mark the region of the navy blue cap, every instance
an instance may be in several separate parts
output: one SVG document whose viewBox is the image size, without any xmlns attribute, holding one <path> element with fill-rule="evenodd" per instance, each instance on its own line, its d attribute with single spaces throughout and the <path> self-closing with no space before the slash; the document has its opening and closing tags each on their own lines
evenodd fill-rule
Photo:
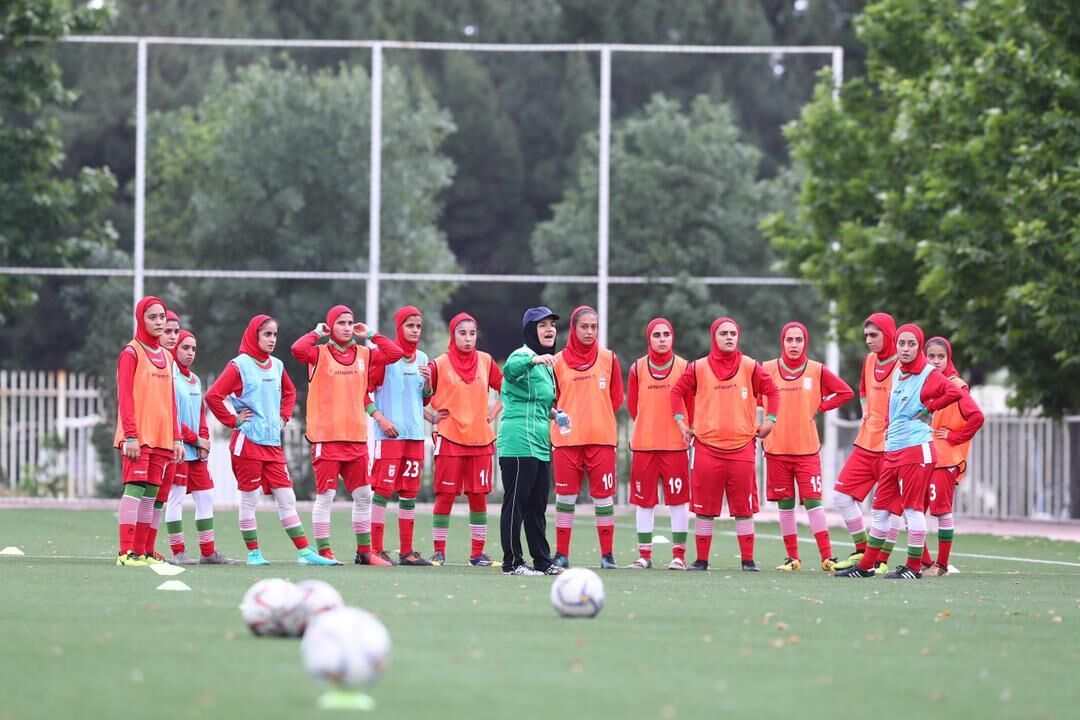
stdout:
<svg viewBox="0 0 1080 720">
<path fill-rule="evenodd" d="M 561 318 L 553 312 L 550 308 L 543 306 L 529 308 L 524 314 L 522 322 L 524 328 L 531 322 L 538 322 L 545 319 L 559 320 Z"/>
</svg>

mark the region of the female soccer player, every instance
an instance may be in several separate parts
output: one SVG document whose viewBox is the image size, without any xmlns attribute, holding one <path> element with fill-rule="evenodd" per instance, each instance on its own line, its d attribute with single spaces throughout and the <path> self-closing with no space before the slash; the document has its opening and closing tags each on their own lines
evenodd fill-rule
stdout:
<svg viewBox="0 0 1080 720">
<path fill-rule="evenodd" d="M 576 501 L 584 475 L 588 477 L 601 553 L 601 569 L 617 569 L 613 555 L 614 509 L 617 433 L 616 412 L 623 402 L 623 383 L 618 358 L 612 350 L 598 347 L 598 314 L 592 307 L 580 306 L 571 313 L 568 343 L 556 356 L 555 375 L 558 408 L 569 418 L 569 424 L 551 427 L 556 498 L 556 528 L 557 548 L 555 562 L 563 568 L 569 567 L 569 552 Z"/>
<path fill-rule="evenodd" d="M 551 481 L 551 443 L 549 422 L 554 413 L 555 387 L 553 369 L 555 362 L 556 322 L 559 318 L 548 307 L 528 308 L 522 319 L 525 344 L 510 355 L 504 366 L 501 393 L 504 410 L 497 445 L 504 489 L 500 527 L 503 555 L 503 573 L 517 575 L 559 574 L 563 569 L 553 563 L 546 535 L 546 512 Z M 523 524 L 533 565 L 531 569 L 525 562 L 520 537 Z"/>
<path fill-rule="evenodd" d="M 672 559 L 667 569 L 686 570 L 685 555 L 689 521 L 690 481 L 688 447 L 671 413 L 670 392 L 687 367 L 687 360 L 674 354 L 674 333 L 672 323 L 664 318 L 655 318 L 647 325 L 646 332 L 647 355 L 637 359 L 631 367 L 629 376 L 627 406 L 634 424 L 630 445 L 632 453 L 630 484 L 630 503 L 636 506 L 636 526 L 639 556 L 629 567 L 637 569 L 652 568 L 652 542 L 655 508 L 658 502 L 658 486 L 662 488 L 664 501 L 670 511 L 672 534 Z"/>
<path fill-rule="evenodd" d="M 452 506 L 456 497 L 464 492 L 468 498 L 470 509 L 471 550 L 469 564 L 480 567 L 502 566 L 484 553 L 487 528 L 487 494 L 493 490 L 492 478 L 495 435 L 490 425 L 502 406 L 498 401 L 489 409 L 488 388 L 499 391 L 502 383 L 502 373 L 489 354 L 476 350 L 477 324 L 473 317 L 465 313 L 460 313 L 450 320 L 448 351 L 431 362 L 431 384 L 434 390 L 430 405 L 436 410 L 435 469 L 435 503 L 433 513 L 434 552 L 430 562 L 441 565 L 446 563 L 445 549 Z"/>
<path fill-rule="evenodd" d="M 777 570 L 793 573 L 801 568 L 795 512 L 796 492 L 806 511 L 810 526 L 818 546 L 822 571 L 833 572 L 837 560 L 833 555 L 824 509 L 821 504 L 822 480 L 820 445 L 815 418 L 816 413 L 837 409 L 855 396 L 848 385 L 819 362 L 807 359 L 806 353 L 809 343 L 808 329 L 800 322 L 788 322 L 781 331 L 781 357 L 764 362 L 763 367 L 779 390 L 780 403 L 776 426 L 763 441 L 767 471 L 767 500 L 778 503 L 781 531 L 787 556 Z"/>
<path fill-rule="evenodd" d="M 924 336 L 918 325 L 906 324 L 897 329 L 897 352 L 900 363 L 889 398 L 888 423 L 882 472 L 872 506 L 873 523 L 866 552 L 858 565 L 836 572 L 840 577 L 872 577 L 891 518 L 903 514 L 908 530 L 908 561 L 884 577 L 891 579 L 913 580 L 921 578 L 921 564 L 926 533 L 925 514 L 929 483 L 936 460 L 930 414 L 961 399 L 961 390 L 928 362 L 923 352 Z"/>
<path fill-rule="evenodd" d="M 172 351 L 174 362 L 174 388 L 181 434 L 184 444 L 184 459 L 177 466 L 168 498 L 165 515 L 169 544 L 173 555 L 169 562 L 175 565 L 214 564 L 235 564 L 235 560 L 226 557 L 216 549 L 213 525 L 213 483 L 208 470 L 208 458 L 210 442 L 200 379 L 191 369 L 197 350 L 197 342 L 193 333 L 183 330 L 178 334 L 176 346 Z M 195 521 L 201 557 L 197 561 L 187 556 L 183 533 L 182 510 L 185 497 L 190 493 L 195 503 Z"/>
<path fill-rule="evenodd" d="M 955 488 L 962 480 L 972 439 L 984 423 L 984 415 L 968 391 L 968 385 L 960 376 L 953 363 L 951 343 L 943 337 L 934 337 L 927 341 L 925 348 L 928 362 L 940 371 L 961 390 L 962 395 L 959 401 L 935 413 L 932 422 L 937 460 L 928 488 L 929 513 L 938 519 L 938 560 L 934 562 L 926 546 L 922 561 L 924 575 L 939 576 L 947 574 L 955 527 L 952 510 Z"/>
<path fill-rule="evenodd" d="M 166 325 L 166 308 L 163 301 L 152 295 L 138 301 L 134 312 L 136 328 L 134 339 L 125 345 L 118 358 L 117 379 L 118 418 L 114 444 L 122 453 L 122 480 L 124 488 L 118 511 L 119 543 L 118 566 L 142 566 L 159 561 L 146 554 L 146 542 L 152 519 L 155 498 L 169 464 L 179 462 L 183 454 L 172 380 L 172 358 L 159 344 Z"/>
<path fill-rule="evenodd" d="M 223 425 L 234 429 L 230 445 L 232 467 L 241 494 L 239 516 L 241 533 L 248 550 L 247 564 L 255 566 L 269 565 L 260 550 L 257 536 L 256 507 L 260 491 L 274 497 L 281 524 L 298 550 L 297 562 L 304 565 L 337 565 L 336 561 L 324 558 L 311 549 L 296 509 L 296 499 L 281 443 L 281 432 L 291 417 L 294 408 L 296 391 L 280 360 L 271 355 L 277 343 L 278 324 L 271 316 L 259 314 L 249 320 L 236 358 L 229 362 L 207 394 L 206 402 L 211 411 Z M 235 415 L 225 406 L 224 399 L 228 396 L 237 411 Z"/>
<path fill-rule="evenodd" d="M 740 549 L 742 571 L 759 572 L 754 559 L 754 515 L 758 509 L 755 469 L 756 439 L 765 439 L 774 427 L 779 405 L 779 391 L 758 362 L 737 350 L 741 332 L 734 320 L 724 317 L 714 321 L 711 327 L 712 348 L 710 354 L 689 364 L 671 392 L 671 410 L 685 441 L 691 444 L 691 504 L 696 515 L 695 534 L 697 558 L 688 570 L 707 571 L 715 517 L 721 514 L 725 494 L 730 515 L 735 519 L 736 533 Z M 755 425 L 760 397 L 765 397 L 766 417 L 761 426 Z M 687 402 L 692 397 L 694 410 L 693 425 L 687 423 Z"/>
</svg>

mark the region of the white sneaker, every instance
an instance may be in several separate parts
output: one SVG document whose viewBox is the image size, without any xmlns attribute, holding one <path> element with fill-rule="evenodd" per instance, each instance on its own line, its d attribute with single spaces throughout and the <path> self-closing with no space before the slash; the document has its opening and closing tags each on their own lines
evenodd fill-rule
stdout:
<svg viewBox="0 0 1080 720">
<path fill-rule="evenodd" d="M 652 569 L 652 562 L 650 558 L 640 557 L 628 566 L 629 569 Z"/>
<path fill-rule="evenodd" d="M 667 565 L 667 569 L 672 570 L 686 570 L 686 564 L 684 560 L 676 557 Z"/>
<path fill-rule="evenodd" d="M 523 564 L 506 573 L 507 575 L 524 576 L 543 576 L 545 573 L 537 571 L 528 566 Z"/>
</svg>

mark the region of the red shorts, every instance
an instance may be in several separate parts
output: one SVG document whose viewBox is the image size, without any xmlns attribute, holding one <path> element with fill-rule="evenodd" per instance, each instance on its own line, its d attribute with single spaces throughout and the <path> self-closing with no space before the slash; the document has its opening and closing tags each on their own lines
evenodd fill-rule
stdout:
<svg viewBox="0 0 1080 720">
<path fill-rule="evenodd" d="M 614 446 L 600 445 L 579 446 L 554 448 L 552 459 L 556 495 L 576 495 L 580 493 L 583 476 L 587 474 L 589 481 L 589 493 L 592 498 L 605 498 L 614 496 L 616 491 L 615 473 L 616 469 L 616 450 Z"/>
<path fill-rule="evenodd" d="M 456 496 L 462 493 L 477 493 L 486 494 L 492 492 L 492 481 L 493 455 L 464 455 L 460 456 L 444 455 L 436 455 L 434 461 L 434 489 L 436 494 L 452 494 Z"/>
<path fill-rule="evenodd" d="M 750 461 L 723 459 L 706 452 L 691 450 L 691 510 L 696 514 L 709 517 L 720 516 L 723 506 L 723 501 L 726 494 L 729 513 L 731 517 L 743 518 L 750 517 L 758 511 L 759 506 L 754 462 Z"/>
<path fill-rule="evenodd" d="M 848 495 L 858 502 L 862 502 L 880 479 L 884 453 L 873 453 L 855 445 L 853 450 L 844 465 L 835 484 L 835 490 Z"/>
<path fill-rule="evenodd" d="M 212 490 L 214 486 L 208 470 L 208 462 L 195 460 L 182 462 L 177 467 L 173 482 L 175 486 L 186 487 L 188 493 L 199 491 Z"/>
<path fill-rule="evenodd" d="M 424 440 L 380 440 L 376 442 L 375 459 L 371 475 L 372 486 L 387 497 L 395 492 L 415 496 L 420 489 L 425 455 Z"/>
<path fill-rule="evenodd" d="M 927 489 L 928 493 L 928 506 L 930 514 L 936 516 L 953 513 L 953 501 L 955 489 L 962 474 L 959 466 L 948 468 L 935 468 L 930 478 Z"/>
<path fill-rule="evenodd" d="M 912 509 L 918 512 L 926 512 L 930 478 L 934 470 L 933 464 L 911 463 L 884 467 L 872 504 L 872 509 L 886 509 L 895 515 L 901 515 L 905 509 Z"/>
<path fill-rule="evenodd" d="M 270 495 L 273 488 L 292 488 L 292 483 L 286 462 L 276 461 L 265 461 L 257 459 L 244 458 L 232 454 L 231 459 L 232 468 L 237 481 L 238 490 L 246 492 L 262 489 L 265 495 Z"/>
<path fill-rule="evenodd" d="M 822 476 L 820 455 L 788 456 L 766 454 L 767 481 L 766 488 L 768 501 L 773 502 L 783 499 L 795 498 L 796 486 L 798 491 L 798 498 L 802 501 L 809 499 L 820 500 L 822 496 Z"/>
<path fill-rule="evenodd" d="M 122 480 L 123 484 L 132 483 L 145 483 L 149 485 L 160 486 L 165 482 L 166 475 L 172 465 L 170 456 L 149 453 L 145 447 L 140 452 L 139 459 L 133 461 L 122 455 Z"/>
<path fill-rule="evenodd" d="M 312 463 L 315 479 L 316 493 L 321 494 L 329 490 L 337 488 L 337 481 L 340 476 L 344 481 L 346 491 L 350 494 L 356 489 L 369 484 L 368 469 L 368 460 L 365 453 L 363 457 L 352 460 L 333 460 L 322 457 L 314 459 Z"/>
<path fill-rule="evenodd" d="M 632 455 L 630 482 L 630 504 L 646 508 L 655 507 L 658 503 L 658 484 L 663 487 L 664 503 L 669 506 L 685 504 L 690 501 L 690 486 L 689 459 L 687 451 L 634 451 Z"/>
</svg>

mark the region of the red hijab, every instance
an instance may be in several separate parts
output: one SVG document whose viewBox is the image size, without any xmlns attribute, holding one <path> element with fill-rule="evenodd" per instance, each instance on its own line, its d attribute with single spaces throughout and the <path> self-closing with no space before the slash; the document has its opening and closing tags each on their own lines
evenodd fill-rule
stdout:
<svg viewBox="0 0 1080 720">
<path fill-rule="evenodd" d="M 710 367 L 718 379 L 724 380 L 733 377 L 738 369 L 743 355 L 738 349 L 738 344 L 732 353 L 723 353 L 720 349 L 716 339 L 716 333 L 719 326 L 727 321 L 735 325 L 739 333 L 739 340 L 741 340 L 741 329 L 733 319 L 726 317 L 716 319 L 713 323 L 710 330 L 711 348 L 708 361 Z"/>
<path fill-rule="evenodd" d="M 921 372 L 928 362 L 924 350 L 924 333 L 920 327 L 912 323 L 907 323 L 897 328 L 896 333 L 897 340 L 901 334 L 907 332 L 914 334 L 917 342 L 918 350 L 916 356 L 911 363 L 900 363 L 901 372 L 907 374 L 916 374 Z"/>
<path fill-rule="evenodd" d="M 651 320 L 646 329 L 646 338 L 649 361 L 654 367 L 662 367 L 671 361 L 674 356 L 674 342 L 675 338 L 674 329 L 672 323 L 664 318 L 660 317 Z M 666 325 L 672 334 L 672 347 L 667 353 L 658 353 L 652 348 L 651 341 L 651 333 L 658 325 Z"/>
<path fill-rule="evenodd" d="M 582 370 L 586 369 L 594 364 L 598 356 L 599 346 L 598 340 L 589 345 L 585 345 L 579 341 L 576 335 L 575 327 L 578 316 L 584 313 L 598 314 L 596 310 L 588 306 L 578 306 L 570 315 L 570 328 L 567 343 L 562 352 L 563 360 L 573 369 Z"/>
<path fill-rule="evenodd" d="M 796 321 L 792 321 L 787 323 L 783 328 L 780 335 L 781 350 L 779 368 L 780 373 L 783 378 L 789 380 L 795 379 L 795 373 L 789 373 L 784 369 L 798 370 L 806 363 L 807 359 L 806 353 L 810 340 L 808 330 L 803 323 Z M 801 330 L 804 336 L 804 342 L 803 351 L 799 358 L 791 360 L 787 357 L 785 341 L 787 332 L 792 328 L 796 328 Z"/>
<path fill-rule="evenodd" d="M 166 312 L 168 318 L 168 310 L 164 302 L 159 298 L 155 296 L 146 296 L 139 301 L 135 308 L 134 314 L 136 322 L 135 339 L 150 349 L 157 349 L 160 345 L 159 338 L 151 336 L 145 326 L 144 315 L 147 309 L 154 304 L 160 304 Z"/>
<path fill-rule="evenodd" d="M 396 333 L 395 343 L 405 352 L 405 357 L 409 358 L 415 355 L 418 344 L 418 342 L 409 342 L 405 340 L 403 333 L 403 326 L 407 319 L 412 316 L 420 316 L 422 319 L 422 312 L 414 306 L 409 305 L 401 308 L 396 311 L 394 318 Z"/>
<path fill-rule="evenodd" d="M 454 334 L 458 325 L 466 321 L 476 322 L 472 316 L 466 313 L 459 313 L 452 318 L 449 324 L 450 335 L 447 354 L 451 365 L 465 383 L 470 383 L 476 378 L 479 360 L 479 356 L 475 348 L 469 352 L 461 351 L 457 346 L 454 339 Z"/>
<path fill-rule="evenodd" d="M 892 316 L 886 313 L 878 312 L 870 315 L 864 322 L 864 326 L 867 324 L 873 324 L 881 330 L 883 339 L 883 348 L 882 353 L 891 353 L 878 357 L 883 361 L 896 355 L 896 341 L 897 331 L 895 321 Z"/>
<path fill-rule="evenodd" d="M 947 378 L 959 377 L 959 373 L 953 363 L 953 350 L 951 344 L 946 338 L 939 336 L 935 336 L 926 341 L 923 347 L 924 354 L 929 345 L 933 343 L 940 344 L 946 349 L 946 368 L 944 372 Z"/>
<path fill-rule="evenodd" d="M 190 377 L 190 366 L 186 366 L 181 363 L 177 354 L 178 347 L 186 338 L 196 338 L 192 333 L 186 330 L 181 330 L 178 336 L 176 346 L 170 351 L 180 372 L 186 377 Z"/>
<path fill-rule="evenodd" d="M 242 354 L 247 354 L 260 363 L 264 363 L 269 359 L 270 355 L 259 347 L 258 338 L 259 329 L 265 323 L 273 319 L 270 315 L 261 314 L 253 317 L 249 322 L 244 332 L 241 344 L 238 351 Z"/>
<path fill-rule="evenodd" d="M 341 345 L 336 339 L 333 334 L 333 330 L 334 324 L 341 314 L 348 313 L 353 315 L 353 311 L 347 306 L 343 305 L 334 305 L 327 313 L 325 322 L 329 330 L 330 340 Z M 355 343 L 355 338 L 351 338 L 342 345 L 346 348 Z"/>
</svg>

